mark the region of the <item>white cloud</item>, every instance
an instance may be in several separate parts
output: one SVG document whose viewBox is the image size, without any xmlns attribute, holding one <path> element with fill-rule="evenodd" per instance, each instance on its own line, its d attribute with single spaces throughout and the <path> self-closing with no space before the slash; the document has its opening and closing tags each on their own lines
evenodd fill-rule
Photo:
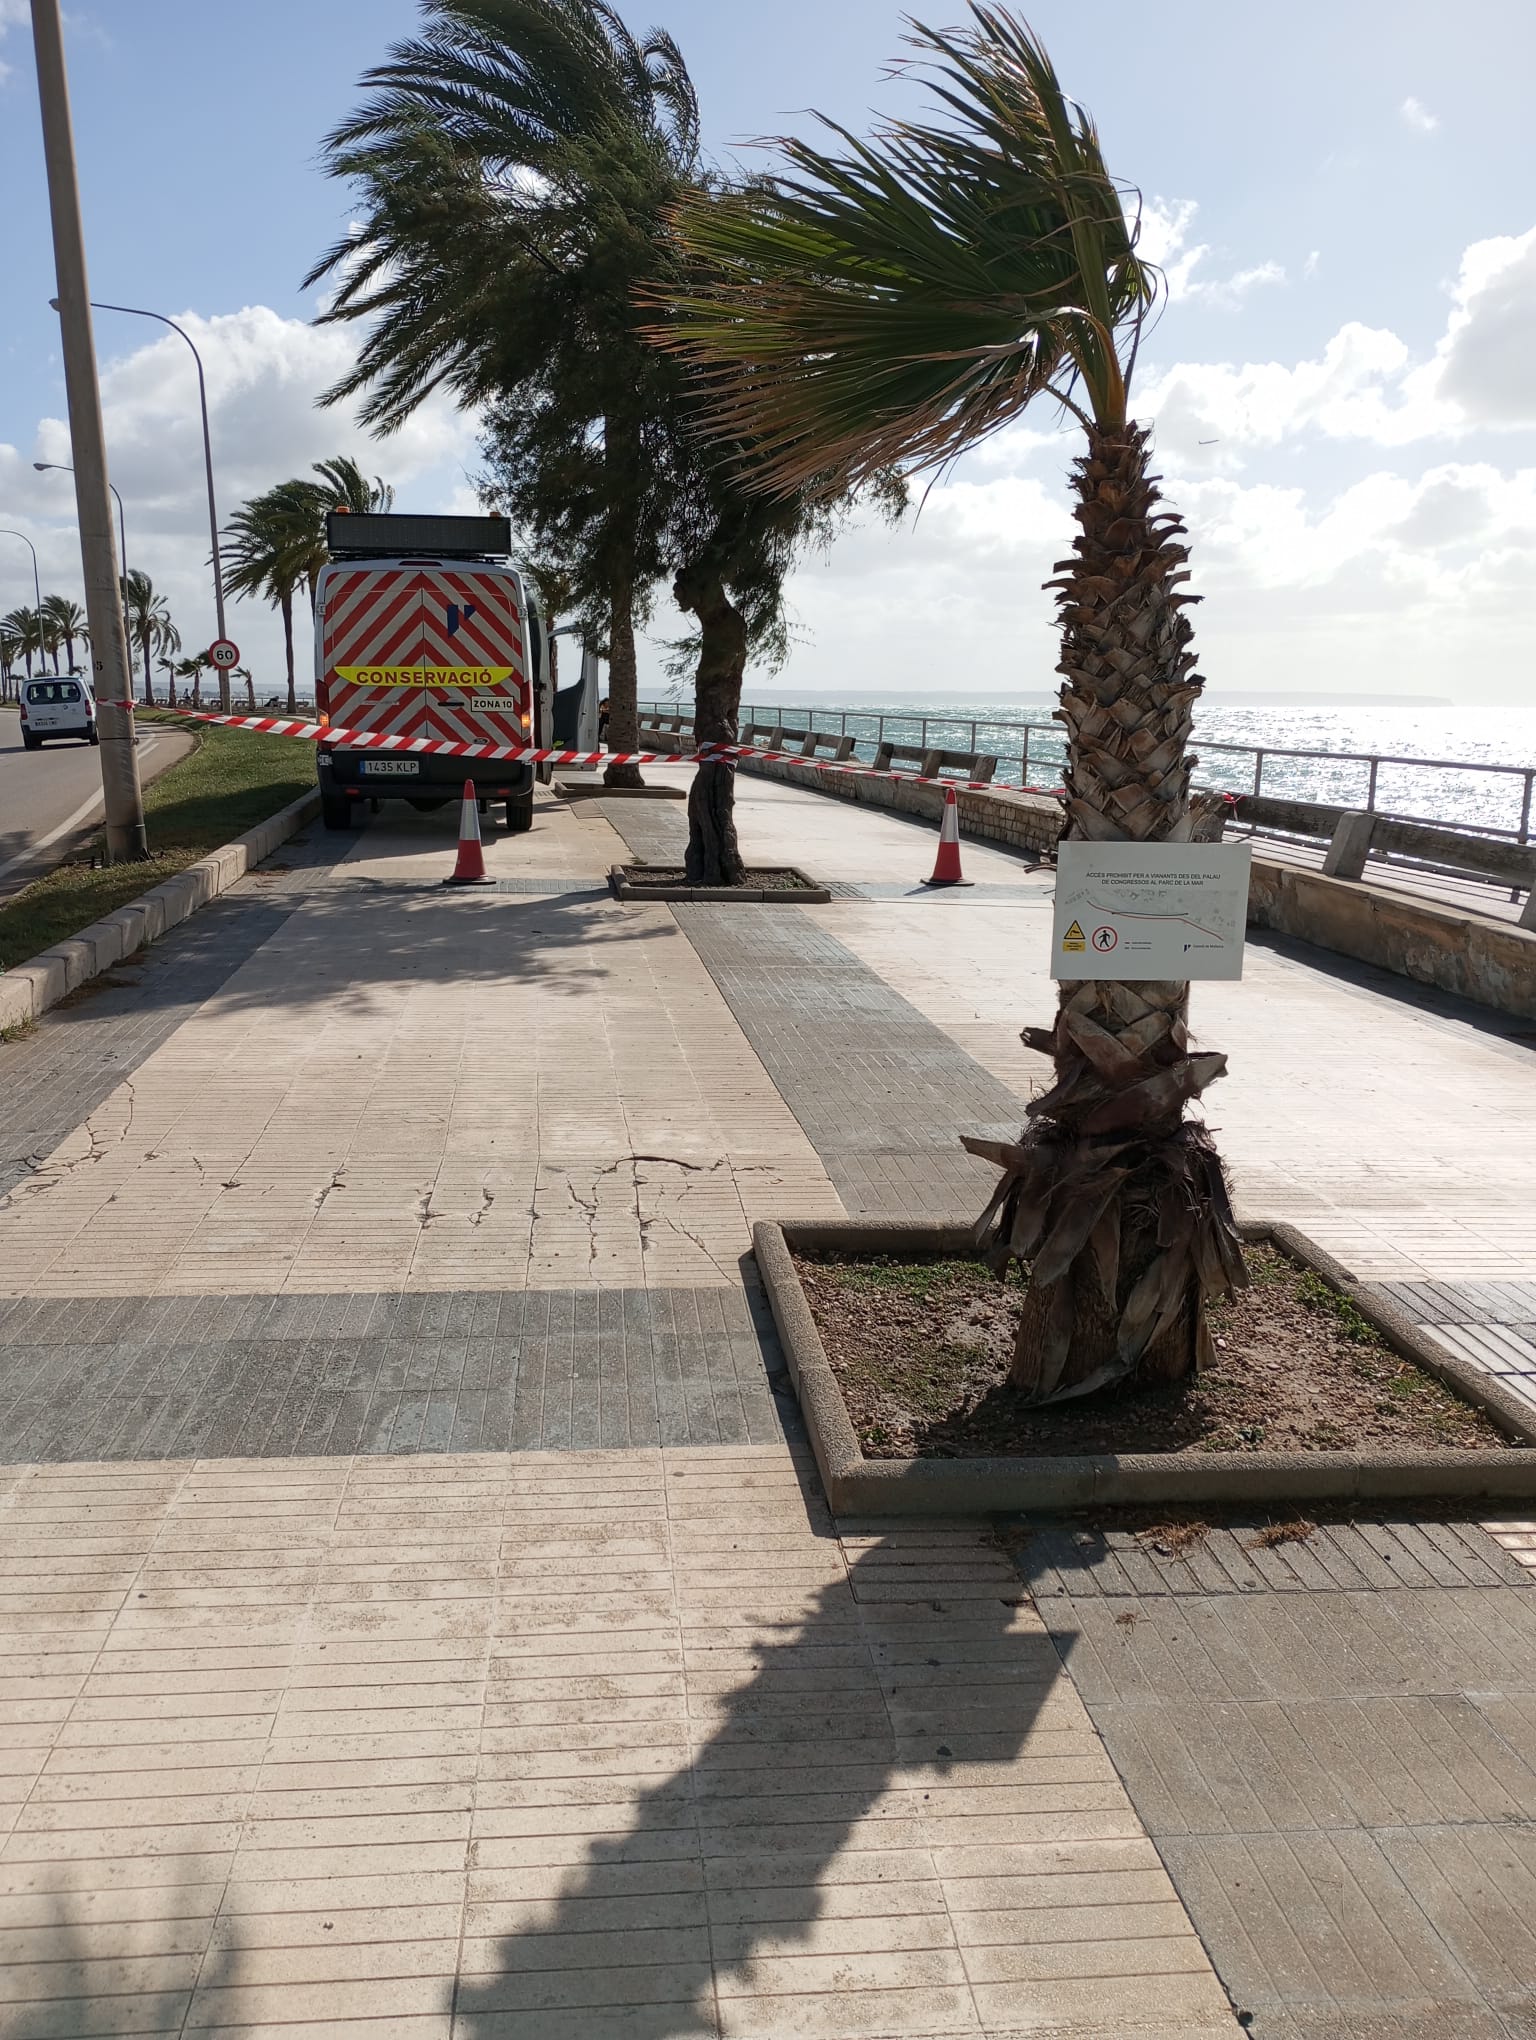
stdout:
<svg viewBox="0 0 1536 2040">
<path fill-rule="evenodd" d="M 1399 108 L 1400 117 L 1409 128 L 1419 134 L 1427 136 L 1437 131 L 1441 124 L 1439 118 L 1431 112 L 1415 97 L 1409 96 L 1403 100 Z"/>
<path fill-rule="evenodd" d="M 1318 357 L 1295 363 L 1178 363 L 1162 371 L 1139 391 L 1139 408 L 1157 420 L 1161 446 L 1191 456 L 1203 439 L 1221 442 L 1223 466 L 1241 465 L 1245 452 L 1272 447 L 1306 433 L 1395 447 L 1434 437 L 1456 438 L 1478 429 L 1536 427 L 1536 384 L 1529 372 L 1529 336 L 1536 324 L 1536 234 L 1536 227 L 1521 237 L 1503 236 L 1476 243 L 1464 251 L 1444 333 L 1430 356 L 1416 360 L 1405 342 L 1390 331 L 1351 321 L 1335 332 Z"/>
<path fill-rule="evenodd" d="M 1189 244 L 1189 234 L 1199 207 L 1194 201 L 1154 198 L 1144 203 L 1140 213 L 1138 253 L 1163 270 L 1169 302 L 1197 300 L 1224 310 L 1237 307 L 1253 288 L 1286 282 L 1286 272 L 1278 262 L 1267 260 L 1223 277 L 1197 276 L 1196 270 L 1212 253 L 1207 243 Z"/>
<path fill-rule="evenodd" d="M 1164 492 L 1188 524 L 1194 589 L 1203 599 L 1194 617 L 1202 670 L 1216 689 L 1454 694 L 1460 699 L 1524 699 L 1522 646 L 1528 643 L 1526 588 L 1536 571 L 1536 468 L 1508 474 L 1487 463 L 1446 463 L 1414 476 L 1384 469 L 1316 501 L 1301 488 L 1169 473 Z M 794 594 L 805 637 L 784 675 L 748 675 L 747 699 L 795 701 L 798 691 L 962 696 L 974 700 L 1055 688 L 1057 647 L 1052 598 L 1043 588 L 1073 531 L 1065 481 L 1010 477 L 936 490 L 916 527 L 858 529 L 795 578 Z"/>
<path fill-rule="evenodd" d="M 350 406 L 317 409 L 318 394 L 353 364 L 355 343 L 341 328 L 318 328 L 258 305 L 216 318 L 176 315 L 202 354 L 207 381 L 216 488 L 221 524 L 242 501 L 288 476 L 307 474 L 314 461 L 344 452 L 397 487 L 401 508 L 434 509 L 463 486 L 463 469 L 475 465 L 475 422 L 442 399 L 432 399 L 400 433 L 381 441 L 359 428 Z M 97 339 L 110 473 L 125 502 L 129 564 L 145 569 L 166 595 L 188 646 L 210 642 L 214 623 L 202 441 L 194 363 L 183 339 L 163 330 L 146 345 L 113 359 L 111 342 L 147 323 L 98 313 Z M 0 498 L 38 547 L 44 583 L 78 595 L 80 576 L 72 487 L 68 475 L 34 473 L 32 460 L 70 461 L 69 427 L 61 418 L 44 418 L 30 450 L 0 445 Z M 227 622 L 256 673 L 259 692 L 281 684 L 281 627 L 264 604 L 247 601 L 229 606 Z M 296 657 L 301 682 L 309 679 L 306 629 L 300 622 Z"/>
</svg>

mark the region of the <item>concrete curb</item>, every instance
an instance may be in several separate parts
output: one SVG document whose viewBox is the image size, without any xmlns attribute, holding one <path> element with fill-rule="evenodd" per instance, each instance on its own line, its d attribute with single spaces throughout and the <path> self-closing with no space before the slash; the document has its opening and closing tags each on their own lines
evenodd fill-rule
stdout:
<svg viewBox="0 0 1536 2040">
<path fill-rule="evenodd" d="M 725 904 L 782 904 L 793 905 L 830 904 L 832 893 L 798 867 L 762 867 L 783 872 L 800 882 L 793 889 L 781 890 L 747 886 L 731 887 L 684 883 L 670 884 L 636 883 L 627 875 L 635 866 L 611 866 L 607 880 L 615 898 L 627 901 L 698 902 Z"/>
<path fill-rule="evenodd" d="M 73 990 L 150 944 L 219 896 L 319 813 L 319 790 L 302 795 L 262 823 L 66 941 L 0 974 L 0 1030 L 23 1025 L 35 1020 Z"/>
<path fill-rule="evenodd" d="M 753 1227 L 754 1251 L 830 1505 L 837 1514 L 884 1516 L 956 1516 L 1169 1502 L 1275 1502 L 1463 1496 L 1536 1496 L 1536 1453 L 1515 1450 L 1448 1453 L 1323 1452 L 1190 1455 L 1113 1455 L 884 1461 L 864 1457 L 792 1260 L 791 1249 L 863 1253 L 972 1253 L 975 1239 L 971 1223 L 759 1220 Z M 1393 1347 L 1482 1411 L 1513 1441 L 1536 1445 L 1536 1414 L 1475 1366 L 1430 1344 L 1402 1314 L 1371 1297 L 1329 1256 L 1289 1224 L 1245 1225 L 1245 1238 L 1266 1240 L 1337 1288 Z"/>
</svg>

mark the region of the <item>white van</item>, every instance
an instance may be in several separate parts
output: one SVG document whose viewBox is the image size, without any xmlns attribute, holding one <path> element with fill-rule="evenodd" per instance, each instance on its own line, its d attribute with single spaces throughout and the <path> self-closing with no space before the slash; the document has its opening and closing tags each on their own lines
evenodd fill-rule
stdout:
<svg viewBox="0 0 1536 2040">
<path fill-rule="evenodd" d="M 94 746 L 99 742 L 95 701 L 90 681 L 77 673 L 61 677 L 27 680 L 21 688 L 20 717 L 24 748 L 37 750 L 45 741 L 56 738 L 80 739 Z"/>
</svg>

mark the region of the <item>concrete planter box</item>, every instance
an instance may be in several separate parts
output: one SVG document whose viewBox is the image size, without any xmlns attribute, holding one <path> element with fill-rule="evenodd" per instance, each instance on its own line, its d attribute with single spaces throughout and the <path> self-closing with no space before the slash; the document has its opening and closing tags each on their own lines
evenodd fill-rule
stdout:
<svg viewBox="0 0 1536 2040">
<path fill-rule="evenodd" d="M 686 800 L 686 788 L 661 784 L 638 787 L 610 787 L 595 778 L 587 781 L 563 780 L 556 782 L 555 791 L 566 800 L 596 798 Z"/>
<path fill-rule="evenodd" d="M 1536 1495 L 1536 1451 L 1229 1453 L 885 1460 L 864 1457 L 793 1262 L 791 1249 L 849 1256 L 974 1254 L 973 1232 L 969 1223 L 762 1220 L 754 1226 L 754 1250 L 830 1504 L 841 1515 L 954 1516 L 1157 1503 L 1298 1503 L 1332 1500 L 1467 1496 L 1526 1497 Z M 1244 1226 L 1245 1238 L 1268 1241 L 1346 1296 L 1391 1346 L 1487 1415 L 1508 1437 L 1525 1444 L 1536 1443 L 1536 1415 L 1478 1368 L 1430 1345 L 1404 1317 L 1364 1293 L 1331 1258 L 1288 1224 Z"/>
<path fill-rule="evenodd" d="M 625 901 L 700 902 L 727 904 L 825 904 L 830 902 L 832 893 L 797 867 L 759 867 L 796 880 L 792 888 L 766 888 L 749 886 L 717 887 L 679 883 L 665 884 L 633 883 L 629 875 L 637 865 L 610 867 L 609 883 L 615 897 Z"/>
</svg>

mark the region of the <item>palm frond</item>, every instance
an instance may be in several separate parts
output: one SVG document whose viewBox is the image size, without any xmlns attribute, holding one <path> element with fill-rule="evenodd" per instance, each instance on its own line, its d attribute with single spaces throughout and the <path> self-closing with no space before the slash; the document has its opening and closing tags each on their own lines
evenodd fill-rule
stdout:
<svg viewBox="0 0 1536 2040">
<path fill-rule="evenodd" d="M 1121 191 L 1107 170 L 1092 121 L 1067 98 L 1045 51 L 1029 29 L 998 8 L 973 3 L 970 29 L 938 32 L 915 22 L 909 40 L 941 112 L 939 119 L 890 121 L 868 143 L 827 121 L 836 149 L 783 140 L 784 172 L 731 196 L 689 195 L 673 215 L 690 273 L 679 290 L 656 286 L 648 299 L 663 315 L 650 336 L 697 371 L 710 431 L 756 440 L 763 485 L 785 490 L 838 474 L 862 480 L 894 465 L 936 466 L 1008 422 L 1042 394 L 1069 397 L 1077 386 L 1100 424 L 1124 420 L 1127 376 L 1120 355 L 1155 297 L 1156 273 L 1138 258 Z"/>
</svg>

